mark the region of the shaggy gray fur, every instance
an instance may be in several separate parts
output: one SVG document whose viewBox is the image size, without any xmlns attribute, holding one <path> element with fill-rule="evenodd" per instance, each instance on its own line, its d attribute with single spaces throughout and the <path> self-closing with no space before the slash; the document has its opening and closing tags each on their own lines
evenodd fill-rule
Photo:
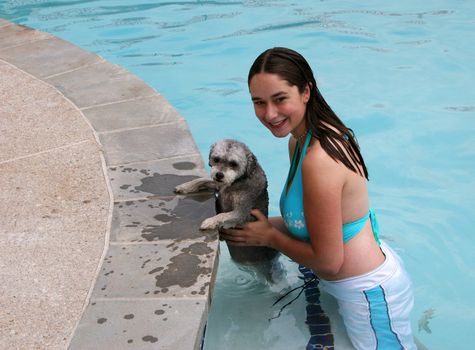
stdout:
<svg viewBox="0 0 475 350">
<path fill-rule="evenodd" d="M 268 203 L 267 180 L 264 172 L 254 155 L 245 144 L 235 140 L 226 139 L 214 143 L 211 147 L 209 155 L 209 162 L 211 169 L 211 178 L 199 178 L 175 187 L 175 193 L 185 194 L 213 188 L 216 192 L 216 215 L 203 221 L 199 229 L 206 230 L 233 227 L 256 219 L 249 212 L 254 208 L 259 209 L 266 217 L 268 213 Z M 266 274 L 271 274 L 272 262 L 279 255 L 276 250 L 266 247 L 238 247 L 227 244 L 232 259 L 240 264 L 253 265 L 261 265 L 261 269 L 269 269 Z"/>
</svg>

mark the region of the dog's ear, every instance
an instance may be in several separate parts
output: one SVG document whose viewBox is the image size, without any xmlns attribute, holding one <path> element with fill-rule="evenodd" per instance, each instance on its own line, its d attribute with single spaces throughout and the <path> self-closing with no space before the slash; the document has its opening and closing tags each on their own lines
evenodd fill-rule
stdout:
<svg viewBox="0 0 475 350">
<path fill-rule="evenodd" d="M 257 160 L 253 153 L 249 153 L 247 156 L 247 160 L 246 173 L 249 177 L 252 176 L 252 175 L 256 169 L 257 165 Z"/>
<path fill-rule="evenodd" d="M 212 154 L 216 145 L 216 143 L 213 143 L 210 147 L 208 157 L 208 159 L 211 159 Z"/>
</svg>

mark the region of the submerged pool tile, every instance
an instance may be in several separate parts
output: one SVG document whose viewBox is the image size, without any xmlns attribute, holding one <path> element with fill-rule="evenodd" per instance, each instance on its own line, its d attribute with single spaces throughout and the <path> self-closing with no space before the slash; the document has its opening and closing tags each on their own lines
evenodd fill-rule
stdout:
<svg viewBox="0 0 475 350">
<path fill-rule="evenodd" d="M 203 232 L 199 230 L 200 223 L 207 218 L 215 215 L 214 202 L 215 202 L 214 195 L 208 193 L 185 197 L 180 196 L 161 199 L 154 199 L 119 202 L 114 204 L 114 210 L 112 222 L 111 237 L 111 242 L 147 242 L 163 240 L 174 240 L 193 239 L 203 237 L 209 237 L 212 233 Z"/>
<path fill-rule="evenodd" d="M 312 335 L 309 342 L 307 346 L 307 349 L 311 350 L 315 349 L 333 349 L 334 347 L 334 338 L 333 334 L 326 334 L 324 335 Z"/>
<path fill-rule="evenodd" d="M 199 153 L 189 131 L 185 121 L 175 123 L 162 126 L 147 127 L 116 132 L 99 134 L 100 140 L 105 150 L 106 163 L 110 166 L 130 163 L 148 161 Z"/>
<path fill-rule="evenodd" d="M 207 301 L 201 300 L 132 300 L 126 301 L 92 300 L 85 312 L 74 335 L 69 348 L 70 350 L 95 349 L 149 349 L 158 350 L 181 349 L 199 349 L 208 311 Z"/>
<path fill-rule="evenodd" d="M 202 157 L 198 154 L 190 155 L 172 159 L 166 159 L 149 162 L 136 163 L 132 165 L 126 165 L 112 166 L 108 168 L 108 173 L 111 183 L 112 190 L 116 201 L 121 201 L 130 199 L 147 198 L 151 196 L 174 196 L 174 188 L 178 185 L 198 177 L 207 176 L 207 174 L 203 167 Z"/>
<path fill-rule="evenodd" d="M 171 297 L 208 298 L 210 291 L 210 282 L 216 272 L 218 241 L 214 240 L 210 242 L 194 240 L 194 241 L 173 242 L 169 244 L 143 244 L 111 245 L 104 261 L 93 291 L 92 298 L 167 298 Z"/>
<path fill-rule="evenodd" d="M 97 132 L 113 131 L 114 130 L 139 127 L 177 121 L 183 119 L 168 101 L 162 96 L 158 94 L 150 97 L 115 103 L 106 105 L 83 109 L 82 111 Z"/>
</svg>

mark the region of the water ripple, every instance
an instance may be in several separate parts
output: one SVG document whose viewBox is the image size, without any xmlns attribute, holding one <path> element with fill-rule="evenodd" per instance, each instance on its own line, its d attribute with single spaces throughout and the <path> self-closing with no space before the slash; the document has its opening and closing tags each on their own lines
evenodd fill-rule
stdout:
<svg viewBox="0 0 475 350">
<path fill-rule="evenodd" d="M 445 110 L 459 112 L 471 112 L 475 111 L 475 106 L 449 106 L 444 108 Z"/>
<path fill-rule="evenodd" d="M 198 91 L 200 91 L 210 93 L 218 94 L 222 96 L 226 96 L 238 93 L 243 90 L 241 89 L 213 89 L 204 87 L 202 88 L 197 88 L 193 90 Z"/>
<path fill-rule="evenodd" d="M 359 45 L 351 46 L 347 45 L 342 47 L 345 47 L 343 48 L 356 49 L 366 49 L 377 52 L 382 52 L 384 53 L 389 52 L 392 50 L 375 47 L 370 46 L 366 45 Z"/>
<path fill-rule="evenodd" d="M 305 21 L 293 22 L 284 23 L 273 25 L 266 25 L 262 26 L 249 30 L 242 30 L 236 31 L 232 33 L 214 37 L 209 38 L 203 40 L 205 41 L 216 40 L 247 35 L 258 34 L 256 33 L 271 31 L 286 29 L 290 28 L 305 27 L 313 25 L 321 25 L 323 21 L 319 20 L 309 20 Z"/>
<path fill-rule="evenodd" d="M 327 15 L 352 14 L 363 14 L 381 16 L 391 16 L 395 17 L 410 16 L 417 16 L 419 19 L 426 15 L 436 16 L 439 15 L 447 15 L 455 13 L 451 10 L 424 11 L 426 12 L 409 12 L 405 13 L 381 11 L 377 10 L 339 10 L 337 11 L 332 11 L 324 13 Z"/>
<path fill-rule="evenodd" d="M 118 45 L 121 49 L 130 47 L 131 46 L 135 44 L 141 43 L 148 40 L 152 40 L 160 37 L 160 35 L 152 35 L 148 36 L 136 37 L 131 38 L 119 39 L 109 39 L 93 40 L 92 44 L 99 47 L 103 47 L 109 45 Z"/>
<path fill-rule="evenodd" d="M 42 14 L 38 15 L 38 18 L 45 21 L 68 18 L 91 17 L 102 17 L 126 13 L 145 12 L 164 7 L 175 6 L 201 7 L 205 5 L 224 6 L 242 5 L 242 2 L 209 1 L 201 1 L 197 2 L 187 1 L 176 1 L 159 3 L 147 4 L 122 5 L 110 6 L 101 6 L 77 8 L 71 8 L 71 5 L 87 3 L 89 1 L 76 1 L 72 2 L 54 2 L 48 3 L 48 6 L 60 9 L 46 15 Z M 29 9 L 37 7 L 42 8 L 47 4 L 44 3 L 40 3 L 35 6 L 34 4 L 28 4 Z M 62 9 L 59 8 L 68 6 L 66 7 L 68 8 Z"/>
</svg>

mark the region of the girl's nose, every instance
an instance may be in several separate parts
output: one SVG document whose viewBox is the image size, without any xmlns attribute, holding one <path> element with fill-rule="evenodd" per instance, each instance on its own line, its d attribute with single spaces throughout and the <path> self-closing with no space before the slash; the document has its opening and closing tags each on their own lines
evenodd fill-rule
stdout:
<svg viewBox="0 0 475 350">
<path fill-rule="evenodd" d="M 265 116 L 267 120 L 269 120 L 277 116 L 278 115 L 276 106 L 274 104 L 270 103 L 269 102 L 266 106 Z"/>
</svg>

